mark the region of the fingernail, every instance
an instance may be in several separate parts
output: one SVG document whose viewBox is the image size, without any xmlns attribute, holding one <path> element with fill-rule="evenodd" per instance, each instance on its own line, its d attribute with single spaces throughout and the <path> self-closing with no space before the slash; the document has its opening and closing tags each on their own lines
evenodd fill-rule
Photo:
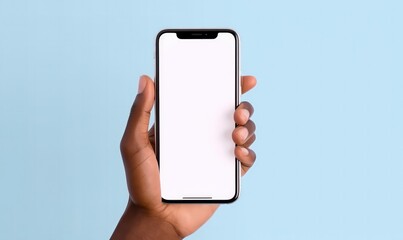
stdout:
<svg viewBox="0 0 403 240">
<path fill-rule="evenodd" d="M 138 88 L 138 94 L 141 94 L 144 90 L 147 84 L 147 80 L 145 76 L 140 76 Z"/>
<path fill-rule="evenodd" d="M 245 140 L 246 139 L 248 135 L 248 131 L 247 128 L 243 127 L 242 127 L 237 131 L 240 133 L 238 133 L 242 140 Z"/>
<path fill-rule="evenodd" d="M 248 155 L 249 152 L 248 149 L 244 148 L 245 147 L 240 147 L 241 152 L 244 156 Z"/>
<path fill-rule="evenodd" d="M 242 118 L 245 122 L 249 119 L 250 115 L 249 111 L 246 109 L 240 109 L 240 113 Z"/>
</svg>

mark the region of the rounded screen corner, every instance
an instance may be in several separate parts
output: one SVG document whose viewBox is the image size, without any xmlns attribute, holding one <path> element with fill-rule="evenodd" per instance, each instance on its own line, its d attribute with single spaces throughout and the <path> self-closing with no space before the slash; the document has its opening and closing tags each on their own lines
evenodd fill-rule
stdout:
<svg viewBox="0 0 403 240">
<path fill-rule="evenodd" d="M 240 196 L 239 191 L 239 189 L 237 189 L 233 197 L 225 201 L 225 203 L 229 203 L 227 204 L 233 203 L 237 200 L 238 200 Z"/>
<path fill-rule="evenodd" d="M 166 33 L 172 32 L 172 30 L 170 29 L 163 29 L 159 31 L 156 36 L 157 38 L 157 39 L 162 35 Z"/>
<path fill-rule="evenodd" d="M 169 33 L 175 33 L 175 30 L 173 29 L 163 29 L 159 31 L 156 36 L 156 43 L 158 43 L 160 39 L 164 34 Z"/>
<path fill-rule="evenodd" d="M 233 29 L 224 29 L 220 32 L 225 32 L 230 34 L 234 37 L 237 42 L 239 41 L 239 36 L 237 32 Z"/>
</svg>

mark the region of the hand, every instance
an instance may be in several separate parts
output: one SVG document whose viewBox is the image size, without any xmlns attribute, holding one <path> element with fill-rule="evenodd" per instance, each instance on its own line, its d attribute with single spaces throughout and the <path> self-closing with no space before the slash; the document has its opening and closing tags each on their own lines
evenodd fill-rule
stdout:
<svg viewBox="0 0 403 240">
<path fill-rule="evenodd" d="M 139 81 L 138 94 L 132 107 L 125 132 L 121 141 L 121 151 L 125 169 L 128 188 L 130 196 L 127 208 L 113 234 L 111 239 L 133 239 L 142 235 L 155 236 L 162 233 L 168 239 L 167 232 L 172 232 L 176 236 L 171 238 L 183 238 L 189 235 L 202 226 L 213 214 L 219 206 L 218 204 L 168 204 L 161 202 L 160 181 L 158 164 L 154 150 L 154 126 L 147 132 L 150 118 L 150 112 L 154 103 L 154 82 L 147 76 L 142 76 Z M 255 124 L 250 119 L 254 111 L 252 105 L 247 102 L 242 102 L 234 112 L 234 120 L 238 125 L 232 133 L 233 140 L 237 145 L 234 149 L 235 156 L 241 161 L 242 177 L 253 164 L 256 158 L 255 153 L 249 148 L 255 140 Z M 252 76 L 243 76 L 241 80 L 242 93 L 249 91 L 256 85 L 256 79 Z"/>
</svg>

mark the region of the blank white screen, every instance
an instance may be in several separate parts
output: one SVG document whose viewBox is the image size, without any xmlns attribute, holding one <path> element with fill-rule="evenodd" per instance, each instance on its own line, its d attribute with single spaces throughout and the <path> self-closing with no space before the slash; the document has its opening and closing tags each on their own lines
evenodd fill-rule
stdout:
<svg viewBox="0 0 403 240">
<path fill-rule="evenodd" d="M 231 136 L 234 125 L 233 114 L 236 102 L 236 92 L 235 37 L 230 33 L 221 32 L 215 39 L 179 39 L 175 33 L 165 33 L 160 36 L 159 45 L 159 149 L 161 192 L 163 198 L 169 200 L 180 200 L 184 197 L 210 197 L 214 200 L 225 200 L 233 198 L 236 192 L 236 161 L 234 155 L 234 145 Z"/>
</svg>

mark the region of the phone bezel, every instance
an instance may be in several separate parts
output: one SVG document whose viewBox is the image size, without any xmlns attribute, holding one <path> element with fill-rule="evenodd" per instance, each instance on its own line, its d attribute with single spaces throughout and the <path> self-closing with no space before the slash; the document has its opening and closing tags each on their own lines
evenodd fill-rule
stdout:
<svg viewBox="0 0 403 240">
<path fill-rule="evenodd" d="M 176 33 L 179 38 L 183 37 L 187 39 L 210 39 L 215 38 L 218 34 L 223 32 L 232 34 L 235 39 L 235 101 L 234 110 L 238 107 L 239 103 L 239 89 L 240 85 L 239 83 L 240 79 L 239 70 L 239 39 L 238 35 L 234 30 L 230 29 L 164 29 L 159 32 L 156 37 L 155 66 L 155 128 L 154 126 L 155 134 L 155 145 L 156 157 L 158 161 L 158 166 L 160 166 L 159 145 L 160 147 L 159 136 L 159 67 L 159 40 L 162 35 L 166 33 Z M 169 203 L 231 203 L 238 199 L 240 191 L 240 164 L 238 159 L 235 156 L 234 158 L 236 162 L 235 167 L 235 195 L 230 199 L 179 199 L 173 200 L 169 199 L 165 199 L 161 196 L 162 202 Z M 234 122 L 235 128 L 237 126 Z"/>
</svg>

